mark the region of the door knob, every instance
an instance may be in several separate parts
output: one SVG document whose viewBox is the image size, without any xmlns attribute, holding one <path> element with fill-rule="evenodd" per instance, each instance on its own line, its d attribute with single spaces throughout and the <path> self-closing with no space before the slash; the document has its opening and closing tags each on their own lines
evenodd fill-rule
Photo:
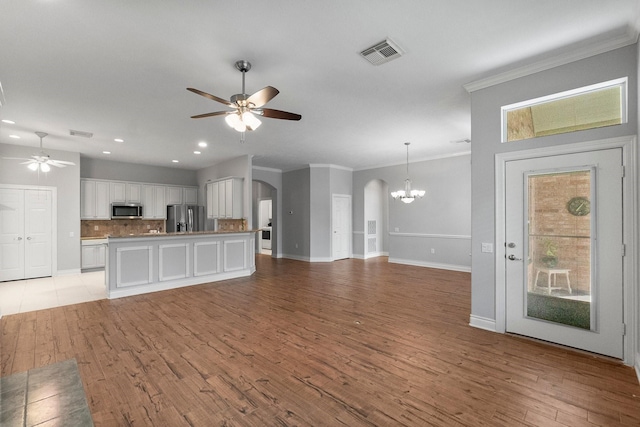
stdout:
<svg viewBox="0 0 640 427">
<path fill-rule="evenodd" d="M 519 261 L 523 259 L 517 258 L 516 257 L 516 256 L 512 254 L 508 256 L 508 259 L 511 260 L 517 260 Z"/>
<path fill-rule="evenodd" d="M 22 237 L 18 237 L 17 239 L 18 241 L 22 240 Z"/>
</svg>

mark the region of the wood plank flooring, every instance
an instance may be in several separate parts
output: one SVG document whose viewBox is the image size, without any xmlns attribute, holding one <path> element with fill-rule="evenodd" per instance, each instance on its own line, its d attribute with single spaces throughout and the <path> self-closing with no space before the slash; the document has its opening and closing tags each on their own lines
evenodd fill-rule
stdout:
<svg viewBox="0 0 640 427">
<path fill-rule="evenodd" d="M 633 369 L 616 361 L 511 336 L 492 333 L 468 326 L 470 307 L 470 274 L 386 263 L 387 258 L 311 263 L 257 256 L 257 272 L 251 277 L 114 300 L 103 300 L 3 317 L 1 321 L 1 372 L 3 376 L 72 358 L 77 360 L 95 426 L 432 426 L 543 426 L 640 425 L 640 389 Z"/>
</svg>

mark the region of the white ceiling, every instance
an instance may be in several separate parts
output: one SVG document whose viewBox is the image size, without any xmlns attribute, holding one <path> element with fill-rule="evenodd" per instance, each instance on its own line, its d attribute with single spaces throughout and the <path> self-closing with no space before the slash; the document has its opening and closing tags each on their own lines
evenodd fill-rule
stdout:
<svg viewBox="0 0 640 427">
<path fill-rule="evenodd" d="M 39 140 L 34 131 L 46 131 L 45 148 L 78 152 L 87 157 L 195 169 L 206 167 L 246 153 L 254 155 L 254 165 L 290 171 L 308 164 L 333 164 L 357 170 L 405 162 L 405 141 L 410 141 L 411 161 L 470 151 L 469 145 L 449 142 L 470 137 L 470 97 L 462 85 L 565 52 L 586 40 L 598 42 L 625 34 L 637 34 L 640 22 L 639 0 L 329 0 L 325 1 L 249 0 L 238 1 L 186 0 L 141 1 L 119 0 L 3 0 L 0 4 L 0 82 L 4 91 L 0 119 L 14 120 L 15 125 L 0 123 L 0 142 L 37 147 Z M 238 59 L 250 60 L 254 68 L 246 74 L 246 92 L 250 94 L 270 84 L 281 91 L 266 107 L 302 114 L 301 122 L 263 118 L 260 129 L 247 133 L 245 144 L 240 144 L 240 134 L 228 127 L 221 117 L 190 119 L 191 115 L 224 110 L 225 106 L 186 91 L 191 86 L 226 99 L 241 91 L 241 73 L 233 67 Z M 360 51 L 389 37 L 407 52 L 401 58 L 375 67 L 359 56 Z M 91 139 L 69 136 L 70 129 L 94 133 Z M 209 143 L 199 156 L 192 153 L 200 140 Z"/>
</svg>

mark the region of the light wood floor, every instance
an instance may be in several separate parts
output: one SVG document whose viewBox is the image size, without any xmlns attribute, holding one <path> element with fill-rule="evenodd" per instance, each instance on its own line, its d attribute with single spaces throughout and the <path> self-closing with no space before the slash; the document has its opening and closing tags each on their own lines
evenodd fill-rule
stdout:
<svg viewBox="0 0 640 427">
<path fill-rule="evenodd" d="M 115 300 L 104 300 L 8 316 L 1 319 L 1 373 L 6 375 L 72 358 L 77 360 L 92 415 L 97 426 L 308 426 L 391 426 L 402 425 L 531 426 L 640 425 L 640 390 L 633 369 L 611 360 L 514 337 L 468 327 L 470 308 L 470 274 L 392 264 L 384 258 L 369 260 L 347 260 L 330 263 L 309 263 L 258 256 L 257 273 L 246 278 Z"/>
</svg>

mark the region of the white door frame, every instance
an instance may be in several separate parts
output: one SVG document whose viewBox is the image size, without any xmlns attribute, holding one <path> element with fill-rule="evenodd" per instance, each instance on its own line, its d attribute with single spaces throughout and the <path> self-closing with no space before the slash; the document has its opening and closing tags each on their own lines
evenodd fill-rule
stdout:
<svg viewBox="0 0 640 427">
<path fill-rule="evenodd" d="M 506 258 L 505 237 L 506 195 L 505 188 L 506 178 L 505 174 L 506 162 L 540 157 L 616 148 L 622 148 L 622 160 L 625 170 L 625 179 L 623 183 L 623 237 L 625 248 L 625 255 L 623 259 L 623 286 L 624 322 L 626 326 L 626 333 L 624 337 L 624 363 L 632 367 L 638 349 L 637 329 L 640 318 L 638 312 L 640 308 L 637 297 L 639 291 L 637 282 L 638 272 L 638 198 L 637 193 L 636 136 L 630 136 L 547 147 L 495 154 L 495 275 L 496 279 L 495 288 L 495 331 L 504 334 L 506 330 Z"/>
<path fill-rule="evenodd" d="M 57 233 L 57 187 L 43 186 L 26 185 L 4 184 L 0 184 L 0 188 L 7 189 L 37 190 L 44 190 L 51 191 L 52 197 L 52 203 L 51 207 L 52 211 L 52 252 L 51 256 L 52 268 L 52 277 L 58 275 L 57 248 L 58 244 Z"/>
</svg>

